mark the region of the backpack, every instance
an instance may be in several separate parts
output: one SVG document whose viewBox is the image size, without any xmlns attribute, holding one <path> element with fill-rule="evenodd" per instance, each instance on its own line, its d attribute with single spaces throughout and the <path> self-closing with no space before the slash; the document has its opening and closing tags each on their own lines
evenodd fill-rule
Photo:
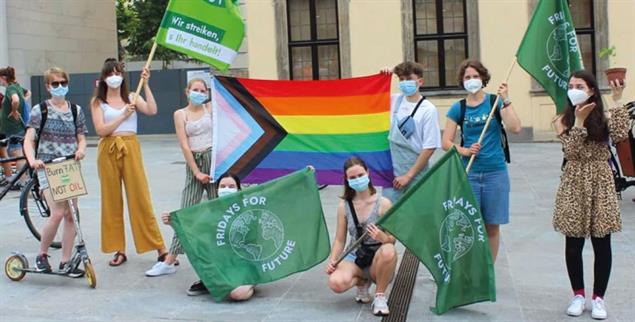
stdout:
<svg viewBox="0 0 635 322">
<path fill-rule="evenodd" d="M 47 120 L 48 114 L 48 104 L 46 100 L 39 103 L 39 107 L 41 115 L 41 119 L 40 126 L 37 131 L 37 138 L 35 142 L 35 150 L 36 156 L 38 151 L 40 138 Z M 68 102 L 70 106 L 74 127 L 75 125 L 75 133 L 77 129 L 77 121 L 78 107 L 76 104 Z"/>
<path fill-rule="evenodd" d="M 499 123 L 501 130 L 501 145 L 503 149 L 506 163 L 510 163 L 510 153 L 507 135 L 502 122 L 502 117 L 498 108 L 495 108 L 494 105 L 497 95 L 490 95 L 490 106 L 495 109 L 495 118 Z M 461 145 L 463 148 L 464 144 L 463 125 L 465 117 L 467 107 L 466 106 L 466 99 L 462 99 L 460 102 L 460 114 L 459 118 L 458 123 L 461 128 Z"/>
</svg>

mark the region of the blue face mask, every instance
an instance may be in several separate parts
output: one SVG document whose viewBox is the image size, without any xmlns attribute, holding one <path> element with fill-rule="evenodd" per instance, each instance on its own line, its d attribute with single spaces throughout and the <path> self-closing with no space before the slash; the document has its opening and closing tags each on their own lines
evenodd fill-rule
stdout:
<svg viewBox="0 0 635 322">
<path fill-rule="evenodd" d="M 225 187 L 220 187 L 218 191 L 218 196 L 221 197 L 232 194 L 238 191 L 237 188 Z"/>
<path fill-rule="evenodd" d="M 405 80 L 399 82 L 399 87 L 402 93 L 407 96 L 411 96 L 415 94 L 416 94 L 417 90 L 418 90 L 416 81 L 414 80 Z"/>
<path fill-rule="evenodd" d="M 370 180 L 367 174 L 363 176 L 353 179 L 347 179 L 349 186 L 356 191 L 359 192 L 365 191 L 368 188 Z"/>
<path fill-rule="evenodd" d="M 65 97 L 69 90 L 69 87 L 67 86 L 61 86 L 61 85 L 57 87 L 51 87 L 50 93 L 51 91 L 52 96 L 57 97 Z"/>
<path fill-rule="evenodd" d="M 189 98 L 190 102 L 195 105 L 202 105 L 204 101 L 208 99 L 208 95 L 203 93 L 201 93 L 194 91 L 190 91 Z"/>
</svg>

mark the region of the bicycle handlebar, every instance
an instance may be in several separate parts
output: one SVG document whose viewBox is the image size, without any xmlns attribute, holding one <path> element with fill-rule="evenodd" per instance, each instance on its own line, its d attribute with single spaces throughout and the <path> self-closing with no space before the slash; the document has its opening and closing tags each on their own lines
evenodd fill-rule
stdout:
<svg viewBox="0 0 635 322">
<path fill-rule="evenodd" d="M 56 163 L 75 158 L 75 154 L 71 154 L 73 155 L 69 155 L 56 158 L 46 161 L 44 161 L 44 164 Z"/>
<path fill-rule="evenodd" d="M 10 136 L 10 137 L 0 140 L 0 146 L 5 146 L 9 144 L 19 144 L 23 143 L 24 139 L 23 137 L 19 136 Z"/>
</svg>

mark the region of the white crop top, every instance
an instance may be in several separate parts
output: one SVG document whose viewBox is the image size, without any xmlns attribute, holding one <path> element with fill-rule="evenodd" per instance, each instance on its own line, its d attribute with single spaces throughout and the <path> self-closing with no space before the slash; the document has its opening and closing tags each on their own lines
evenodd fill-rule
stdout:
<svg viewBox="0 0 635 322">
<path fill-rule="evenodd" d="M 137 133 L 137 112 L 135 112 L 127 118 L 114 130 L 112 134 L 116 134 L 122 132 L 130 132 Z M 108 103 L 101 102 L 100 106 L 103 112 L 104 119 L 104 123 L 110 123 L 118 117 L 125 112 L 125 108 L 118 109 L 112 108 Z"/>
</svg>

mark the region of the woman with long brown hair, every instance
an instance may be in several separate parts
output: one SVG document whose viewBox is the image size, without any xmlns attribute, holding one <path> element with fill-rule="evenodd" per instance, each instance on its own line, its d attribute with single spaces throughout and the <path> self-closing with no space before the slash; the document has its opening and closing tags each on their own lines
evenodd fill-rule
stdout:
<svg viewBox="0 0 635 322">
<path fill-rule="evenodd" d="M 95 96 L 91 103 L 92 118 L 97 134 L 101 137 L 98 148 L 98 169 L 101 187 L 101 212 L 102 224 L 101 229 L 102 251 L 106 253 L 116 252 L 109 265 L 118 266 L 126 261 L 125 233 L 123 215 L 123 201 L 122 182 L 125 187 L 130 222 L 137 253 L 143 253 L 154 249 L 159 253 L 158 261 L 162 261 L 167 253 L 153 210 L 139 143 L 136 136 L 137 130 L 137 111 L 150 116 L 157 114 L 157 106 L 149 85 L 150 71 L 145 68 L 141 75 L 146 101 L 140 96 L 136 98 L 128 92 L 128 86 L 123 65 L 114 59 L 107 59 L 104 63 Z"/>
<path fill-rule="evenodd" d="M 397 261 L 397 255 L 394 244 L 395 238 L 377 227 L 375 223 L 392 205 L 389 199 L 381 196 L 372 184 L 366 163 L 360 157 L 351 157 L 344 163 L 344 193 L 337 209 L 337 224 L 336 233 L 326 271 L 329 275 L 328 284 L 331 290 L 336 293 L 342 293 L 357 285 L 357 294 L 354 301 L 361 303 L 368 303 L 371 299 L 369 292 L 372 281 L 376 283 L 375 295 L 372 305 L 373 315 L 384 316 L 389 314 L 389 308 L 384 293 L 393 277 Z M 351 244 L 362 235 L 364 231 L 368 233 L 360 244 L 345 257 L 339 264 L 335 265 L 344 250 L 348 232 Z"/>
<path fill-rule="evenodd" d="M 580 316 L 585 308 L 585 297 L 582 252 L 586 237 L 590 238 L 593 246 L 594 254 L 594 282 L 592 300 L 592 317 L 596 319 L 607 319 L 607 311 L 603 300 L 608 284 L 612 262 L 611 234 L 621 230 L 621 219 L 612 172 L 608 162 L 610 157 L 609 146 L 610 142 L 617 143 L 627 138 L 629 121 L 627 108 L 617 103 L 622 95 L 623 85 L 616 82 L 610 84 L 612 89 L 613 107 L 606 112 L 595 76 L 586 71 L 575 71 L 570 76 L 568 93 L 569 103 L 563 114 L 555 120 L 555 126 L 563 146 L 565 162 L 560 184 L 556 196 L 553 223 L 555 229 L 565 235 L 565 257 L 567 269 L 574 296 L 567 310 L 569 316 Z"/>
</svg>

